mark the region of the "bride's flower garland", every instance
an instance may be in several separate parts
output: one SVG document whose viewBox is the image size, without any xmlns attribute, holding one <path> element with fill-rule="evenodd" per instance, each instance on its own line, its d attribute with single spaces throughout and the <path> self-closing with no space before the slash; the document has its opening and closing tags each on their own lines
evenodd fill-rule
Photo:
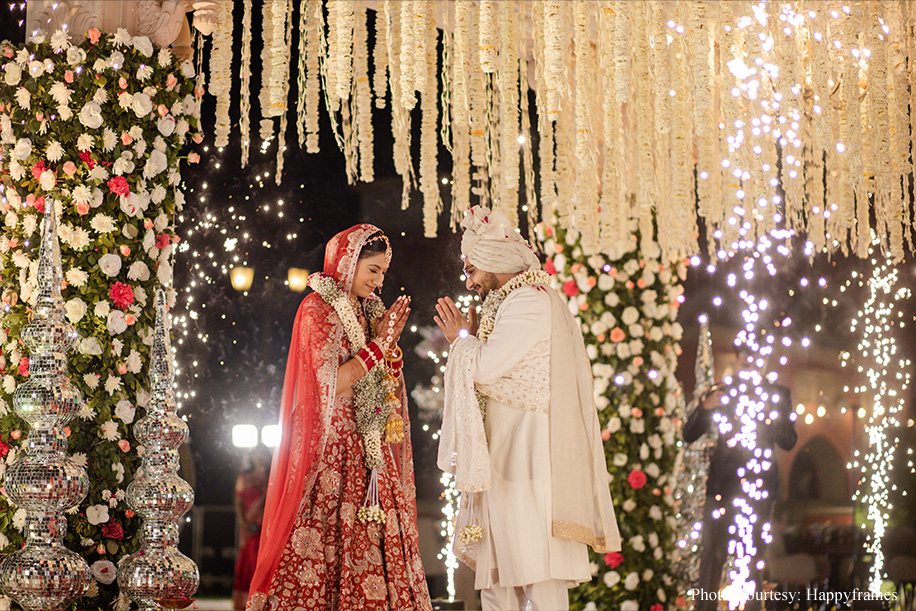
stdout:
<svg viewBox="0 0 916 611">
<path fill-rule="evenodd" d="M 391 402 L 398 401 L 393 394 L 397 385 L 397 379 L 383 360 L 353 385 L 356 427 L 363 440 L 365 466 L 371 473 L 366 503 L 358 511 L 358 518 L 362 521 L 384 522 L 385 515 L 378 502 L 377 473 L 384 465 L 382 449 L 383 434 L 386 442 L 400 441 L 403 436 L 393 438 L 389 430 L 389 415 L 393 413 Z M 350 344 L 351 356 L 355 356 L 367 346 L 366 337 L 348 293 L 344 291 L 336 280 L 324 273 L 315 273 L 310 276 L 308 284 L 337 313 Z M 364 306 L 371 333 L 375 324 L 385 314 L 385 305 L 376 295 L 370 295 Z"/>
</svg>

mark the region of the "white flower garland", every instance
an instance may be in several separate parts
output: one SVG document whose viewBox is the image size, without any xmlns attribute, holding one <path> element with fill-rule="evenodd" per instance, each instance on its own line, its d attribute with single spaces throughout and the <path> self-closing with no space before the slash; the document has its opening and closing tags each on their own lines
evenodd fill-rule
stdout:
<svg viewBox="0 0 916 611">
<path fill-rule="evenodd" d="M 375 470 L 384 466 L 381 442 L 387 420 L 388 413 L 381 409 L 384 403 L 386 394 L 384 381 L 385 369 L 383 363 L 379 363 L 354 385 L 357 430 L 363 438 L 365 453 L 365 464 L 367 469 Z M 310 275 L 308 284 L 337 314 L 351 347 L 351 356 L 358 354 L 367 344 L 366 337 L 349 296 L 334 279 L 322 272 Z M 375 322 L 384 314 L 385 309 L 380 299 L 371 297 L 365 303 L 366 315 L 370 325 L 370 334 Z"/>
<path fill-rule="evenodd" d="M 419 3 L 415 10 L 415 34 L 417 42 L 424 38 L 422 48 L 424 55 L 415 57 L 415 87 L 420 88 L 421 100 L 420 180 L 420 189 L 423 195 L 423 221 L 425 237 L 435 237 L 436 233 L 438 214 L 442 207 L 439 187 L 438 168 L 438 142 L 437 121 L 438 117 L 437 74 L 437 55 L 436 46 L 437 30 L 435 26 L 435 7 L 430 3 Z"/>
<path fill-rule="evenodd" d="M 497 8 L 498 12 L 500 52 L 497 59 L 499 90 L 499 121 L 498 125 L 500 166 L 499 179 L 499 209 L 505 213 L 514 226 L 518 226 L 519 154 L 519 76 L 517 67 L 519 59 L 518 28 L 516 8 L 510 4 L 500 3 Z"/>
<path fill-rule="evenodd" d="M 485 342 L 492 332 L 498 310 L 510 293 L 521 287 L 541 285 L 550 286 L 551 276 L 546 271 L 540 270 L 522 272 L 515 276 L 504 284 L 501 288 L 490 291 L 481 306 L 477 336 L 479 340 Z"/>
<path fill-rule="evenodd" d="M 366 5 L 359 2 L 356 6 L 355 24 L 353 40 L 353 64 L 355 80 L 356 96 L 354 125 L 356 130 L 356 138 L 358 150 L 359 168 L 358 178 L 366 183 L 374 181 L 374 157 L 372 119 L 372 87 L 369 76 L 368 35 L 366 17 Z"/>
<path fill-rule="evenodd" d="M 386 97 L 388 89 L 388 21 L 389 17 L 387 4 L 391 0 L 381 0 L 380 5 L 376 12 L 375 21 L 375 42 L 373 50 L 373 62 L 374 66 L 373 85 L 376 108 L 382 109 L 386 108 Z"/>
<path fill-rule="evenodd" d="M 241 164 L 243 168 L 247 166 L 250 151 L 251 137 L 251 104 L 250 100 L 251 64 L 251 50 L 252 34 L 251 29 L 252 7 L 252 0 L 244 0 L 243 7 L 241 65 L 241 81 L 240 114 L 239 124 L 241 144 Z"/>
<path fill-rule="evenodd" d="M 469 72 L 471 68 L 471 42 L 470 38 L 473 3 L 459 2 L 455 4 L 452 74 L 452 93 L 450 109 L 452 116 L 452 154 L 454 162 L 454 185 L 452 189 L 452 211 L 450 216 L 452 227 L 456 227 L 463 214 L 470 206 L 471 179 L 470 181 L 471 150 L 469 85 L 470 81 Z"/>
<path fill-rule="evenodd" d="M 214 130 L 215 139 L 214 146 L 221 148 L 228 145 L 231 122 L 229 117 L 231 82 L 232 84 L 231 71 L 233 44 L 233 3 L 229 2 L 220 3 L 216 30 L 213 35 L 209 66 L 210 72 L 210 92 L 216 99 L 216 118 Z"/>
</svg>

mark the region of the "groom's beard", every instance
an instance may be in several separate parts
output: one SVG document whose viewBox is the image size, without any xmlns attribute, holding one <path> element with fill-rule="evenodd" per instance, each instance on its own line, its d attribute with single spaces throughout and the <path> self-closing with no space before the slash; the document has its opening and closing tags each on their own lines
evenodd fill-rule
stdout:
<svg viewBox="0 0 916 611">
<path fill-rule="evenodd" d="M 485 299 L 490 292 L 499 288 L 499 282 L 495 275 L 491 273 L 485 273 L 480 283 L 475 288 L 481 300 Z"/>
</svg>

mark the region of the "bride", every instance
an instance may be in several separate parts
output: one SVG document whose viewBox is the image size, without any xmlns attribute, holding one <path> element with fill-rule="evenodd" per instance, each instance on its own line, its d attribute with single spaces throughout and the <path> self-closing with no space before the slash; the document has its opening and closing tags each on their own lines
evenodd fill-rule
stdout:
<svg viewBox="0 0 916 611">
<path fill-rule="evenodd" d="M 313 292 L 304 298 L 295 320 L 284 385 L 280 418 L 282 439 L 273 457 L 258 560 L 247 608 L 254 611 L 339 610 L 432 610 L 418 548 L 414 478 L 400 350 L 396 344 L 407 320 L 410 299 L 401 296 L 388 311 L 374 292 L 381 286 L 392 256 L 388 238 L 376 227 L 362 223 L 336 235 L 326 246 L 324 272 L 308 279 Z"/>
</svg>

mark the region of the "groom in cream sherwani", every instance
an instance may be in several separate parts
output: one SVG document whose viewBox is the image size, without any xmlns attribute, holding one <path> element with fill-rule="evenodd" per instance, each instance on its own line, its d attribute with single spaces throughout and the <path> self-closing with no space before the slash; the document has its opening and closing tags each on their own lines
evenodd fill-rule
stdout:
<svg viewBox="0 0 916 611">
<path fill-rule="evenodd" d="M 461 251 L 467 288 L 476 291 L 483 300 L 479 316 L 472 306 L 467 320 L 449 297 L 438 299 L 436 321 L 451 344 L 445 376 L 445 405 L 437 466 L 453 474 L 462 496 L 454 545 L 457 556 L 476 571 L 475 587 L 480 590 L 483 610 L 567 611 L 569 587 L 591 580 L 587 544 L 600 553 L 620 550 L 620 538 L 608 485 L 608 477 L 593 394 L 591 372 L 579 326 L 549 281 L 530 245 L 524 241 L 504 214 L 474 206 L 464 218 Z"/>
</svg>

